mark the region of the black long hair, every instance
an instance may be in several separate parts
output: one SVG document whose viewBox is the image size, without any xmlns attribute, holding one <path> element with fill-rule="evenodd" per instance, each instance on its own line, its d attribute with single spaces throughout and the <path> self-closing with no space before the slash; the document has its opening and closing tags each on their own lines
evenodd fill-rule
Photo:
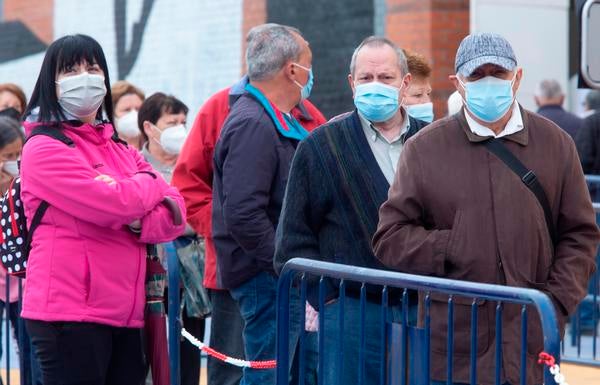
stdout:
<svg viewBox="0 0 600 385">
<path fill-rule="evenodd" d="M 24 115 L 26 118 L 37 107 L 39 107 L 38 122 L 63 121 L 67 119 L 58 102 L 56 87 L 56 75 L 69 67 L 85 61 L 90 64 L 98 64 L 104 73 L 105 83 L 107 92 L 102 107 L 98 110 L 97 119 L 103 120 L 103 110 L 109 122 L 113 123 L 113 109 L 109 73 L 104 53 L 99 43 L 91 37 L 83 34 L 65 36 L 53 42 L 47 49 L 34 90 Z"/>
</svg>

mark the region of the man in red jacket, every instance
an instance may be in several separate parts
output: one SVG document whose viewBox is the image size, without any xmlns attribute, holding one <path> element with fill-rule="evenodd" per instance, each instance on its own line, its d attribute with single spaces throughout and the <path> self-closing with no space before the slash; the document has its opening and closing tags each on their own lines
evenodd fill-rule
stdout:
<svg viewBox="0 0 600 385">
<path fill-rule="evenodd" d="M 222 126 L 229 113 L 230 107 L 244 92 L 248 80 L 245 75 L 240 81 L 231 87 L 221 90 L 209 98 L 200 109 L 179 157 L 173 175 L 172 184 L 177 187 L 185 200 L 188 222 L 205 242 L 205 260 L 204 285 L 209 291 L 213 307 L 210 334 L 210 346 L 220 352 L 238 358 L 244 357 L 242 337 L 243 322 L 238 308 L 227 290 L 221 290 L 218 280 L 216 264 L 216 254 L 211 232 L 213 164 L 214 147 L 219 137 Z M 242 375 L 241 369 L 208 357 L 208 385 L 238 385 Z M 311 131 L 327 121 L 322 113 L 306 99 L 293 110 L 292 114 L 306 130 Z"/>
</svg>

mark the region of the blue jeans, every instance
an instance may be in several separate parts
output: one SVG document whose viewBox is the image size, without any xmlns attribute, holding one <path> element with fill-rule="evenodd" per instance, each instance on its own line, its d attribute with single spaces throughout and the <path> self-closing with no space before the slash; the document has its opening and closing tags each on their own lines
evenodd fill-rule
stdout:
<svg viewBox="0 0 600 385">
<path fill-rule="evenodd" d="M 262 272 L 234 289 L 229 290 L 231 295 L 238 305 L 244 322 L 243 334 L 245 355 L 247 360 L 271 360 L 276 358 L 276 300 L 277 278 L 273 275 L 266 272 Z M 240 385 L 275 385 L 275 370 L 244 368 Z"/>
<path fill-rule="evenodd" d="M 324 317 L 325 327 L 324 335 L 325 341 L 324 355 L 324 364 L 325 370 L 323 383 L 329 385 L 358 383 L 359 367 L 360 327 L 361 321 L 360 300 L 353 298 L 346 297 L 344 303 L 344 326 L 343 341 L 339 337 L 339 316 L 340 304 L 339 300 L 325 306 Z M 381 305 L 367 301 L 365 312 L 365 359 L 363 385 L 380 385 L 380 368 L 386 357 L 381 357 L 382 341 L 381 337 L 382 329 Z M 394 306 L 389 308 L 389 321 L 399 321 L 401 316 L 401 306 Z M 339 367 L 339 353 L 343 354 L 343 367 Z M 343 343 L 343 350 L 339 350 Z M 319 316 L 323 316 L 322 311 Z"/>
<path fill-rule="evenodd" d="M 295 355 L 291 361 L 292 363 L 290 385 L 317 385 L 318 381 L 318 359 L 319 355 L 318 350 L 318 332 L 306 332 L 305 337 L 305 359 L 303 368 L 300 367 L 299 354 L 300 350 L 298 345 L 295 351 Z M 300 370 L 304 371 L 304 384 L 300 384 Z M 289 315 L 292 316 L 293 312 Z"/>
</svg>

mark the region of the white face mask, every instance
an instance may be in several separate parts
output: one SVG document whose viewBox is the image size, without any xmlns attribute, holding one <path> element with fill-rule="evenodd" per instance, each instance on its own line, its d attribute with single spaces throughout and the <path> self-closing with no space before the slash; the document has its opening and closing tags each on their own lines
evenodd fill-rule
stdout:
<svg viewBox="0 0 600 385">
<path fill-rule="evenodd" d="M 10 160 L 8 161 L 4 161 L 2 167 L 5 172 L 15 177 L 19 175 L 18 161 L 14 160 Z"/>
<path fill-rule="evenodd" d="M 168 127 L 161 131 L 160 139 L 158 142 L 165 152 L 172 155 L 177 155 L 180 153 L 188 133 L 187 129 L 183 124 L 179 124 L 174 126 Z M 154 124 L 153 126 L 156 130 L 160 131 Z"/>
<path fill-rule="evenodd" d="M 138 110 L 131 110 L 124 115 L 119 118 L 115 121 L 115 125 L 118 133 L 122 136 L 128 138 L 133 138 L 139 136 L 141 132 L 138 126 Z"/>
<path fill-rule="evenodd" d="M 84 118 L 96 113 L 102 104 L 106 93 L 105 78 L 101 75 L 90 74 L 85 72 L 78 75 L 65 77 L 57 81 L 59 90 L 58 101 L 63 110 L 68 114 L 78 119 Z"/>
</svg>

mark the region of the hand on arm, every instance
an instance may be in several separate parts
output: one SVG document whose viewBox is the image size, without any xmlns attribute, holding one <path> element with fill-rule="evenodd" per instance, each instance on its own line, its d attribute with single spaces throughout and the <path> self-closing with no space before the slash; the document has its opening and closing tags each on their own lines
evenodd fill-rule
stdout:
<svg viewBox="0 0 600 385">
<path fill-rule="evenodd" d="M 140 173 L 116 182 L 107 176 L 99 176 L 96 170 L 77 153 L 77 149 L 65 149 L 64 144 L 48 137 L 38 136 L 31 139 L 24 149 L 22 159 L 22 176 L 24 192 L 46 201 L 51 205 L 70 214 L 79 219 L 107 227 L 119 228 L 143 217 L 163 199 L 164 193 L 169 187 L 163 180 L 144 173 Z"/>
</svg>

